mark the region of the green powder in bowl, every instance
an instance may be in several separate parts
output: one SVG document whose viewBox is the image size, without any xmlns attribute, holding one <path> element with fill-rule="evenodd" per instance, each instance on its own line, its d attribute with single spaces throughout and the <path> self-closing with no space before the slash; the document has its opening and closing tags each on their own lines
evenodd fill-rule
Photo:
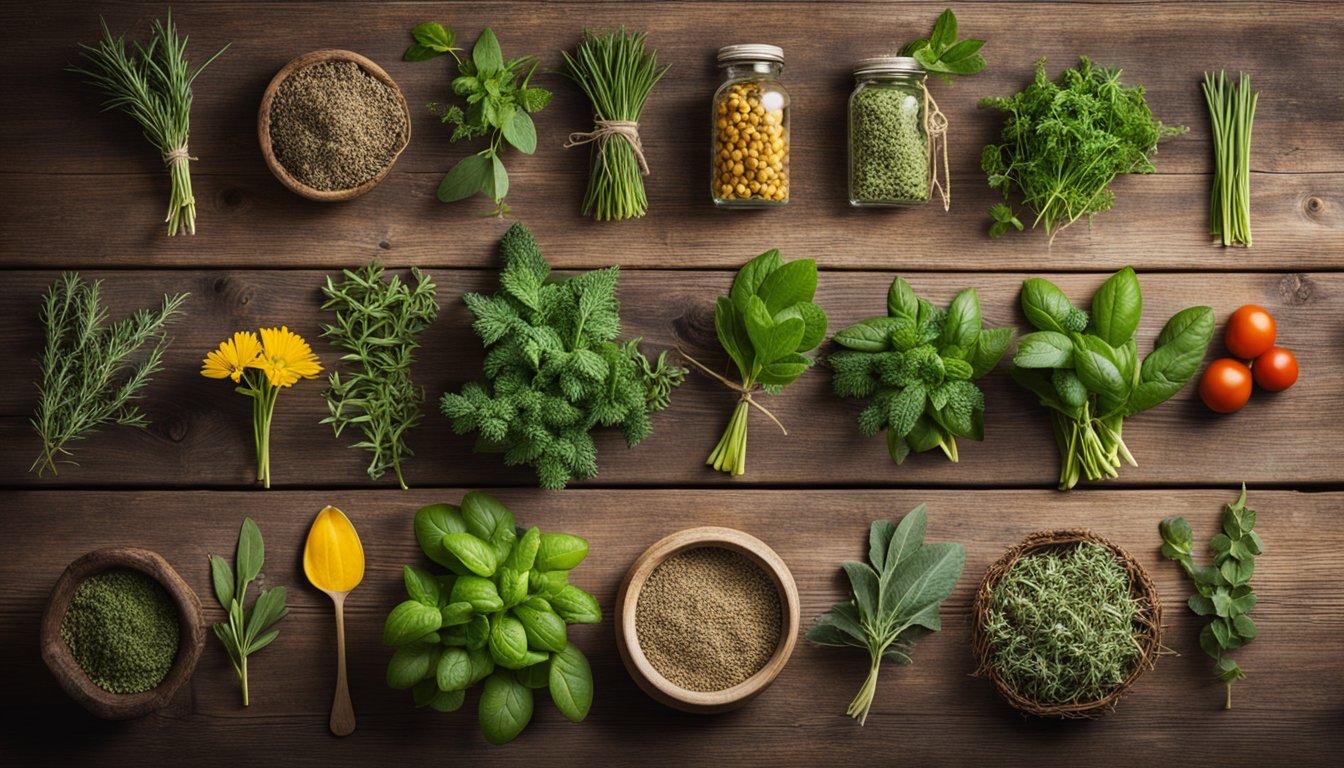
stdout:
<svg viewBox="0 0 1344 768">
<path fill-rule="evenodd" d="M 783 620 L 778 590 L 768 574 L 747 556 L 732 550 L 716 547 L 698 547 L 673 554 L 655 568 L 639 591 L 636 607 L 635 625 L 640 649 L 653 667 L 672 683 L 690 691 L 707 692 L 726 690 L 747 680 L 766 665 L 779 644 Z"/>
<path fill-rule="evenodd" d="M 78 587 L 61 622 L 61 635 L 78 664 L 96 685 L 110 693 L 131 694 L 152 690 L 164 679 L 172 667 L 177 653 L 180 631 L 176 605 L 162 585 L 147 574 L 128 568 L 113 568 L 86 578 Z"/>
</svg>

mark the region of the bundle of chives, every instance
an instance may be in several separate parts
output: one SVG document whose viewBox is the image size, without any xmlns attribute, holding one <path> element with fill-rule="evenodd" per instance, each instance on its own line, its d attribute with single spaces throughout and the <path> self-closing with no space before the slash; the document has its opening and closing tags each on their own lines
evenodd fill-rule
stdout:
<svg viewBox="0 0 1344 768">
<path fill-rule="evenodd" d="M 638 124 L 643 107 L 654 85 L 666 72 L 669 67 L 658 68 L 656 52 L 646 50 L 646 33 L 630 34 L 623 28 L 603 35 L 587 29 L 575 53 L 562 51 L 565 64 L 564 72 L 591 99 L 596 127 L 593 131 L 572 134 L 566 148 L 593 142 L 590 176 L 582 207 L 583 214 L 600 221 L 641 217 L 647 212 L 648 200 L 641 176 L 648 172 L 638 131 Z"/>
<path fill-rule="evenodd" d="M 1259 93 L 1251 91 L 1249 75 L 1241 72 L 1239 82 L 1234 86 L 1229 85 L 1224 71 L 1215 75 L 1206 72 L 1203 87 L 1210 113 L 1213 136 L 1215 163 L 1210 215 L 1211 234 L 1222 239 L 1223 246 L 1251 245 L 1249 178 L 1250 169 L 1249 156 L 1254 115 Z"/>
</svg>

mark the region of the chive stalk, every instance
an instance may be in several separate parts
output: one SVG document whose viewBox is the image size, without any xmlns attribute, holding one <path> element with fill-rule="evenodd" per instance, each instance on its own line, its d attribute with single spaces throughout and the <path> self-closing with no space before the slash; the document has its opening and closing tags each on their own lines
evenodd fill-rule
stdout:
<svg viewBox="0 0 1344 768">
<path fill-rule="evenodd" d="M 1210 232 L 1226 246 L 1242 245 L 1251 246 L 1252 238 L 1250 219 L 1250 150 L 1253 121 L 1259 94 L 1251 90 L 1250 76 L 1242 72 L 1236 85 L 1229 84 L 1225 71 L 1216 75 L 1206 72 L 1203 87 L 1210 114 L 1214 151 L 1214 177 L 1210 207 Z"/>
</svg>

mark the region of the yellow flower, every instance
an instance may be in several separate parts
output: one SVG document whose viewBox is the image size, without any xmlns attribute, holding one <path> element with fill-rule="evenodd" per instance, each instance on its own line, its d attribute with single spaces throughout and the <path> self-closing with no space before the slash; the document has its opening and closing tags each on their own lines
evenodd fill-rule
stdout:
<svg viewBox="0 0 1344 768">
<path fill-rule="evenodd" d="M 261 344 L 254 332 L 236 332 L 233 337 L 222 342 L 218 350 L 210 352 L 203 361 L 202 376 L 218 379 L 230 378 L 238 384 L 245 368 L 257 366 L 257 360 L 261 353 Z"/>
<path fill-rule="evenodd" d="M 283 327 L 279 328 L 260 329 L 263 349 L 262 357 L 256 366 L 263 370 L 273 386 L 280 387 L 290 387 L 301 378 L 315 378 L 323 370 L 317 358 L 303 338 Z"/>
</svg>

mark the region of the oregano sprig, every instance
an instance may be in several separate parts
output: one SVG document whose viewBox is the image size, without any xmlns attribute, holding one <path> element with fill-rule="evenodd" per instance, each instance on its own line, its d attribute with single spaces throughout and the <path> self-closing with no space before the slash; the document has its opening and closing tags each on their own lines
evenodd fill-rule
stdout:
<svg viewBox="0 0 1344 768">
<path fill-rule="evenodd" d="M 256 523 L 250 517 L 245 519 L 241 527 L 236 552 L 236 575 L 224 558 L 214 555 L 209 556 L 212 580 L 217 599 L 227 612 L 229 620 L 213 624 L 213 630 L 224 646 L 239 677 L 244 707 L 250 704 L 248 681 L 247 660 L 249 656 L 270 644 L 278 637 L 278 630 L 270 628 L 288 614 L 285 604 L 286 591 L 284 587 L 274 587 L 261 592 L 249 610 L 244 608 L 248 588 L 258 576 L 264 563 L 264 542 Z"/>
<path fill-rule="evenodd" d="M 1237 663 L 1226 656 L 1227 652 L 1244 646 L 1257 636 L 1257 628 L 1249 614 L 1258 601 L 1250 584 L 1255 568 L 1255 558 L 1264 552 L 1264 542 L 1255 530 L 1256 512 L 1246 506 L 1246 489 L 1244 483 L 1238 501 L 1224 505 L 1223 531 L 1212 538 L 1209 544 L 1215 558 L 1212 566 L 1195 566 L 1192 556 L 1192 529 L 1183 517 L 1166 518 L 1160 525 L 1160 532 L 1164 542 L 1160 550 L 1164 556 L 1179 563 L 1195 584 L 1197 592 L 1189 598 L 1188 605 L 1195 614 L 1211 618 L 1200 633 L 1199 641 L 1202 649 L 1215 660 L 1214 673 L 1227 684 L 1225 709 L 1232 709 L 1232 685 L 1246 676 Z"/>
</svg>

